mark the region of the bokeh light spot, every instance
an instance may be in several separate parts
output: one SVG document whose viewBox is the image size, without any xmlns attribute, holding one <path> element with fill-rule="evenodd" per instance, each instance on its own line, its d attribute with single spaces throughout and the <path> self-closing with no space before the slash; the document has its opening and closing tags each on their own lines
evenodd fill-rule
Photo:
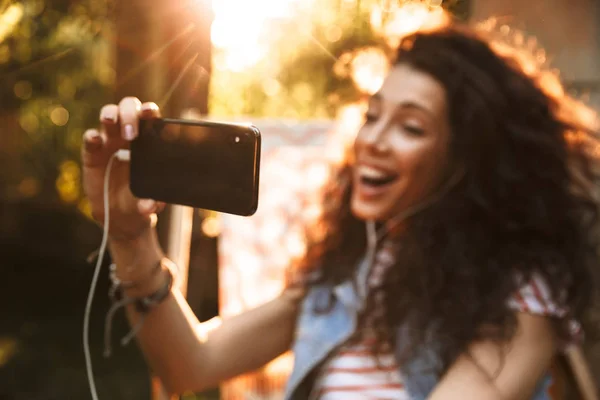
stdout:
<svg viewBox="0 0 600 400">
<path fill-rule="evenodd" d="M 50 118 L 53 123 L 58 126 L 63 126 L 67 124 L 69 119 L 69 114 L 68 110 L 61 106 L 58 106 L 53 109 L 50 114 Z"/>
</svg>

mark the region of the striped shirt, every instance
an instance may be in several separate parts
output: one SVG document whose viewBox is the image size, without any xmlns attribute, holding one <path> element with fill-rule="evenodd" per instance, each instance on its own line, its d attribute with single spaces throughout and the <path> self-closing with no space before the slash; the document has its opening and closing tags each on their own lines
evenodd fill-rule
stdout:
<svg viewBox="0 0 600 400">
<path fill-rule="evenodd" d="M 375 357 L 371 354 L 373 341 L 369 336 L 359 342 L 349 344 L 340 348 L 335 355 L 326 363 L 320 379 L 317 383 L 317 398 L 321 400 L 387 399 L 410 400 L 408 394 L 404 389 L 403 384 L 393 352 L 389 348 Z"/>
<path fill-rule="evenodd" d="M 514 295 L 510 297 L 507 303 L 508 307 L 514 311 L 556 318 L 562 318 L 566 317 L 568 310 L 555 301 L 552 296 L 549 288 L 543 277 L 538 274 L 534 274 L 529 282 L 523 283 L 519 289 Z M 572 318 L 568 322 L 570 337 L 569 343 L 563 343 L 563 349 L 572 343 L 579 342 L 583 339 L 583 332 L 580 322 Z"/>
<path fill-rule="evenodd" d="M 376 357 L 372 353 L 372 346 L 375 340 L 373 335 L 366 333 L 360 341 L 352 341 L 340 347 L 324 365 L 319 377 L 316 382 L 314 396 L 320 400 L 394 399 L 399 400 L 410 400 L 410 396 L 405 389 L 393 351 L 388 344 Z M 549 289 L 540 276 L 534 275 L 530 281 L 522 284 L 520 289 L 508 299 L 507 306 L 514 311 L 554 317 L 562 317 L 566 316 L 566 310 L 553 301 Z M 384 245 L 377 255 L 368 283 L 369 288 L 373 288 L 379 285 L 384 277 L 386 271 L 393 263 L 393 254 L 392 247 Z M 580 335 L 581 329 L 579 323 L 571 320 L 572 333 L 574 340 Z M 372 318 L 366 318 L 363 329 L 369 332 L 369 327 L 372 322 Z M 375 312 L 383 312 L 383 306 L 379 304 Z M 383 300 L 375 298 L 376 303 Z"/>
</svg>

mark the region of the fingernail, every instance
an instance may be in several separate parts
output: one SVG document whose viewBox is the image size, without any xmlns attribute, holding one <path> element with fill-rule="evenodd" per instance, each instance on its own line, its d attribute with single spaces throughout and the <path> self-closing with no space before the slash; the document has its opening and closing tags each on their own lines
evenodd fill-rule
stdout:
<svg viewBox="0 0 600 400">
<path fill-rule="evenodd" d="M 102 143 L 96 140 L 86 140 L 84 143 L 85 150 L 89 152 L 93 152 L 98 150 L 102 148 Z"/>
<path fill-rule="evenodd" d="M 104 113 L 101 115 L 101 119 L 104 121 L 108 121 L 114 123 L 117 121 L 116 116 L 109 113 Z"/>
<path fill-rule="evenodd" d="M 96 139 L 100 137 L 99 133 L 97 131 L 93 130 L 90 130 L 85 132 L 85 139 L 88 141 Z"/>
<path fill-rule="evenodd" d="M 141 199 L 138 204 L 142 211 L 151 211 L 154 209 L 155 205 L 155 201 L 151 199 Z"/>
<path fill-rule="evenodd" d="M 125 139 L 128 140 L 133 140 L 135 136 L 133 125 L 129 124 L 128 124 L 124 126 L 125 135 Z"/>
<path fill-rule="evenodd" d="M 154 111 L 158 110 L 158 106 L 154 103 L 144 103 L 143 105 L 142 103 L 141 110 L 144 111 Z"/>
</svg>

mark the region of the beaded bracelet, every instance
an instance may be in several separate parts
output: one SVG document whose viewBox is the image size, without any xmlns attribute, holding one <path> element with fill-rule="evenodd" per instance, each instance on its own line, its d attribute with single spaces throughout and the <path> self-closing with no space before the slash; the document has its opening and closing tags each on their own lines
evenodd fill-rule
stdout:
<svg viewBox="0 0 600 400">
<path fill-rule="evenodd" d="M 110 356 L 111 352 L 110 338 L 111 334 L 113 318 L 118 309 L 132 304 L 140 315 L 139 320 L 127 335 L 121 339 L 121 345 L 125 346 L 136 336 L 140 329 L 148 312 L 166 299 L 171 292 L 174 280 L 174 276 L 170 268 L 166 263 L 164 259 L 161 259 L 154 268 L 150 277 L 163 270 L 163 266 L 167 273 L 167 281 L 158 290 L 146 296 L 138 297 L 128 297 L 122 289 L 133 288 L 140 285 L 142 281 L 134 282 L 127 282 L 119 280 L 113 272 L 115 268 L 111 268 L 111 277 L 112 285 L 109 292 L 109 296 L 113 304 L 106 315 L 105 324 L 105 348 L 104 353 L 105 357 Z"/>
<path fill-rule="evenodd" d="M 109 266 L 109 277 L 111 281 L 111 287 L 109 291 L 109 296 L 112 300 L 116 296 L 116 292 L 121 289 L 132 289 L 140 286 L 144 283 L 148 281 L 161 271 L 163 266 L 163 261 L 161 258 L 151 270 L 149 275 L 140 280 L 134 281 L 126 281 L 122 280 L 118 277 L 116 273 L 117 267 L 114 263 Z"/>
</svg>

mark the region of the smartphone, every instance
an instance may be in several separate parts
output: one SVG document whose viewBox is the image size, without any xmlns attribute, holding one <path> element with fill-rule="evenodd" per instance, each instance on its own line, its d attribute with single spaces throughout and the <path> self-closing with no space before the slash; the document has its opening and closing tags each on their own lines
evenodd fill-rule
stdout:
<svg viewBox="0 0 600 400">
<path fill-rule="evenodd" d="M 130 143 L 130 187 L 133 194 L 140 198 L 148 198 L 172 204 L 177 204 L 242 216 L 254 215 L 258 206 L 261 141 L 261 132 L 253 125 L 170 119 L 139 120 L 139 136 Z"/>
</svg>

